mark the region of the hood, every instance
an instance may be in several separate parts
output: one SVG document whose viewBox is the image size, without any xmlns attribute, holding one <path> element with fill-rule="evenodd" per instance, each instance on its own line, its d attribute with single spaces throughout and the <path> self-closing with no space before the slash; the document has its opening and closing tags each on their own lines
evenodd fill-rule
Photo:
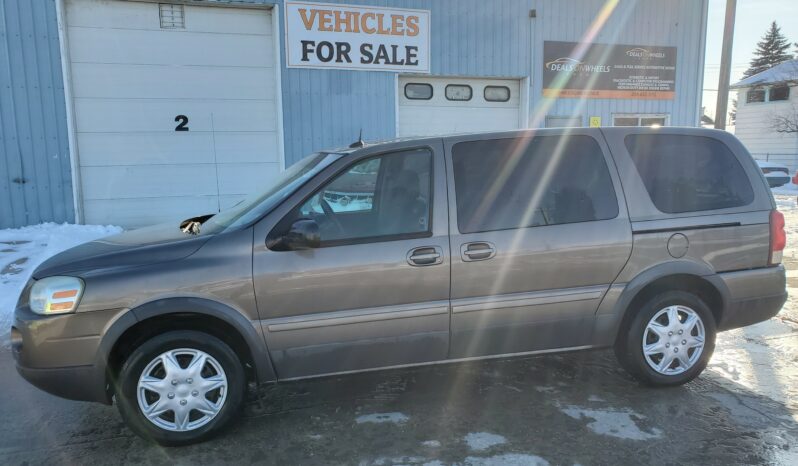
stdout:
<svg viewBox="0 0 798 466">
<path fill-rule="evenodd" d="M 115 267 L 127 267 L 179 260 L 192 254 L 200 248 L 212 235 L 195 236 L 182 232 L 176 223 L 172 222 L 125 232 L 82 244 L 55 255 L 40 264 L 33 274 L 33 278 L 38 279 L 49 276 L 74 274 L 91 270 Z"/>
</svg>

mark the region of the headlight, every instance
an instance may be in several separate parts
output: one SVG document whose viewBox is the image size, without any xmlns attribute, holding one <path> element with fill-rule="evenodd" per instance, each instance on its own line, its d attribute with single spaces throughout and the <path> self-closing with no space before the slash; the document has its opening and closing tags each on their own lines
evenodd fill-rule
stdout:
<svg viewBox="0 0 798 466">
<path fill-rule="evenodd" d="M 34 283 L 31 289 L 30 296 L 30 307 L 32 311 L 42 315 L 48 315 L 68 313 L 72 312 L 76 309 L 83 292 L 84 285 L 82 280 L 74 277 L 58 276 L 53 276 L 42 279 Z"/>
</svg>

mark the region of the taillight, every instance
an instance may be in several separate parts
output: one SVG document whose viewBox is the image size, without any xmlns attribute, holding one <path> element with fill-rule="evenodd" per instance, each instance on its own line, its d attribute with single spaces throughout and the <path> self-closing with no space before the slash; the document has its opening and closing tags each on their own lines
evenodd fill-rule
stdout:
<svg viewBox="0 0 798 466">
<path fill-rule="evenodd" d="M 798 171 L 796 171 L 796 173 L 792 178 L 792 183 L 798 185 Z"/>
<path fill-rule="evenodd" d="M 784 229 L 785 225 L 785 220 L 783 214 L 777 210 L 772 210 L 770 214 L 769 225 L 770 223 L 770 246 L 769 265 L 775 265 L 781 263 L 783 252 L 786 246 L 786 233 Z"/>
</svg>

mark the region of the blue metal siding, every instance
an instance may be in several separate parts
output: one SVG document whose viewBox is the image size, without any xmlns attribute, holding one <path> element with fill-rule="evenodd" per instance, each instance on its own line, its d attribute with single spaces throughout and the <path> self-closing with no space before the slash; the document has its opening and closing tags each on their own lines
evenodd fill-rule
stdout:
<svg viewBox="0 0 798 466">
<path fill-rule="evenodd" d="M 535 59 L 534 66 L 532 101 L 530 122 L 541 116 L 539 112 L 544 111 L 550 115 L 581 115 L 586 126 L 588 116 L 600 116 L 604 126 L 612 126 L 612 115 L 616 113 L 664 113 L 670 115 L 670 126 L 696 126 L 701 96 L 700 91 L 703 69 L 704 44 L 702 35 L 706 1 L 684 0 L 650 0 L 628 1 L 621 0 L 607 21 L 590 41 L 598 43 L 613 43 L 677 47 L 677 60 L 676 95 L 675 100 L 557 99 L 553 102 L 542 97 L 542 58 Z M 536 57 L 542 57 L 544 40 L 579 41 L 587 37 L 587 32 L 603 6 L 608 3 L 603 0 L 537 0 L 536 35 L 534 53 Z"/>
<path fill-rule="evenodd" d="M 72 186 L 66 120 L 66 113 L 55 5 L 54 1 L 0 0 L 0 149 L 0 229 L 48 221 L 63 222 L 74 221 Z"/>
</svg>

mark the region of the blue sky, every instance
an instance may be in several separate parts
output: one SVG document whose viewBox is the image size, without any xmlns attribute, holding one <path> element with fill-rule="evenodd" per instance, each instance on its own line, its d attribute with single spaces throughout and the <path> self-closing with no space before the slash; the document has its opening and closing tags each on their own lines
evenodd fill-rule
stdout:
<svg viewBox="0 0 798 466">
<path fill-rule="evenodd" d="M 732 70 L 732 83 L 738 81 L 748 66 L 758 42 L 769 27 L 770 23 L 775 20 L 791 42 L 798 42 L 798 0 L 738 0 L 737 5 L 736 24 L 733 47 Z M 722 41 L 726 0 L 710 0 L 709 7 L 703 106 L 707 107 L 707 113 L 713 115 L 716 101 L 716 94 L 713 90 L 717 89 Z M 794 45 L 789 52 L 795 53 Z"/>
</svg>

